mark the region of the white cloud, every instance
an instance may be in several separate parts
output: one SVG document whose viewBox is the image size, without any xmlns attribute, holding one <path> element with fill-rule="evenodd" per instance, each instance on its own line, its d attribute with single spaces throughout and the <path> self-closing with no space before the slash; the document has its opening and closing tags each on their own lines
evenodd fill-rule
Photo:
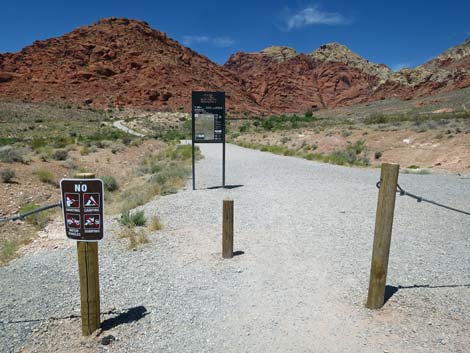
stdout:
<svg viewBox="0 0 470 353">
<path fill-rule="evenodd" d="M 396 64 L 391 66 L 391 69 L 395 72 L 400 71 L 402 69 L 406 68 L 410 68 L 413 66 L 409 63 L 398 63 Z"/>
<path fill-rule="evenodd" d="M 186 46 L 190 46 L 194 44 L 199 44 L 204 43 L 213 45 L 219 47 L 229 47 L 233 45 L 235 41 L 229 37 L 213 37 L 202 35 L 185 35 L 184 37 L 183 35 L 182 43 Z"/>
<path fill-rule="evenodd" d="M 318 6 L 314 5 L 305 8 L 300 11 L 296 13 L 293 13 L 289 10 L 286 11 L 287 15 L 285 20 L 287 29 L 290 30 L 297 28 L 301 28 L 306 26 L 315 25 L 342 25 L 350 23 L 350 20 L 345 17 L 339 13 L 322 11 Z"/>
</svg>

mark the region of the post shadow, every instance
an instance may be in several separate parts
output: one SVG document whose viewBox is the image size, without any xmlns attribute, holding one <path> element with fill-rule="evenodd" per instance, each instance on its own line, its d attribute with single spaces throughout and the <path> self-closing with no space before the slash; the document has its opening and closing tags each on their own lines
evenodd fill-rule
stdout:
<svg viewBox="0 0 470 353">
<path fill-rule="evenodd" d="M 101 323 L 101 327 L 104 331 L 109 330 L 123 324 L 134 322 L 138 321 L 150 313 L 144 306 L 135 306 L 137 307 L 130 308 L 114 317 L 106 319 Z"/>
<path fill-rule="evenodd" d="M 453 285 L 455 284 L 447 285 L 436 285 L 434 286 L 426 284 L 413 284 L 415 285 L 405 286 L 400 285 L 396 286 L 386 285 L 385 290 L 384 300 L 384 304 L 396 293 L 400 290 L 407 289 L 414 289 L 425 288 L 429 289 L 448 288 L 470 288 L 470 284 L 461 284 Z"/>
<path fill-rule="evenodd" d="M 219 189 L 225 188 L 226 189 L 233 189 L 242 187 L 245 185 L 238 184 L 237 185 L 233 185 L 217 186 L 207 187 L 208 190 Z"/>
</svg>

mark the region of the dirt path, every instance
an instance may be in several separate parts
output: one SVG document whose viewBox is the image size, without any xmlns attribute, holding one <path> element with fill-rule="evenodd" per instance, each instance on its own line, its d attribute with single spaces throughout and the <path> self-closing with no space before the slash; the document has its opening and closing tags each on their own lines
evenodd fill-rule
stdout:
<svg viewBox="0 0 470 353">
<path fill-rule="evenodd" d="M 138 132 L 125 126 L 124 125 L 122 120 L 118 121 L 115 121 L 113 124 L 114 127 L 126 133 L 139 137 L 144 137 L 145 135 Z"/>
<path fill-rule="evenodd" d="M 400 288 L 380 311 L 371 311 L 363 308 L 367 289 L 377 189 L 378 170 L 339 167 L 245 149 L 227 145 L 227 184 L 237 186 L 231 189 L 206 189 L 221 184 L 221 147 L 216 145 L 200 145 L 205 158 L 197 164 L 197 191 L 187 189 L 151 202 L 143 207 L 147 215 L 159 214 L 165 226 L 164 230 L 151 235 L 151 244 L 131 253 L 114 237 L 112 221 L 108 238 L 100 244 L 100 255 L 103 320 L 107 323 L 105 332 L 99 337 L 86 340 L 79 337 L 79 319 L 69 317 L 79 313 L 78 283 L 74 248 L 60 249 L 27 255 L 0 269 L 0 315 L 3 327 L 0 334 L 0 346 L 6 352 L 19 350 L 44 352 L 65 350 L 83 352 L 109 351 L 132 352 L 465 352 L 470 344 L 470 279 L 469 240 L 470 218 L 403 198 L 398 198 L 389 270 L 388 285 Z M 400 175 L 400 184 L 412 192 L 466 209 L 470 209 L 470 179 L 447 175 Z M 235 250 L 244 252 L 230 260 L 220 259 L 220 242 L 222 201 L 226 196 L 235 199 Z M 111 333 L 118 339 L 109 346 L 100 346 L 98 338 Z"/>
</svg>

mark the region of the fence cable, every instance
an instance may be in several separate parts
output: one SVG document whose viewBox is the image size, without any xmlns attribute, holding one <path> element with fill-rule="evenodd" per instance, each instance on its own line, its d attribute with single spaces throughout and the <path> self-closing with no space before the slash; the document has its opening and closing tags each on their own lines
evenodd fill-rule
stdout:
<svg viewBox="0 0 470 353">
<path fill-rule="evenodd" d="M 24 218 L 37 213 L 50 209 L 57 207 L 62 207 L 62 203 L 60 201 L 59 203 L 48 205 L 34 209 L 34 210 L 20 214 L 18 214 L 14 216 L 6 218 L 0 218 L 0 223 L 3 222 L 19 220 L 23 220 Z"/>
<path fill-rule="evenodd" d="M 411 198 L 416 199 L 418 203 L 421 202 L 426 202 L 434 205 L 440 207 L 456 212 L 464 214 L 470 216 L 470 212 L 469 212 L 462 210 L 446 205 L 440 203 L 435 201 L 424 198 L 425 197 L 418 196 L 409 192 L 405 190 L 398 184 L 397 185 L 397 191 L 395 191 L 401 195 L 399 196 L 407 196 Z M 376 185 L 379 190 L 380 188 L 381 181 L 378 181 Z"/>
</svg>

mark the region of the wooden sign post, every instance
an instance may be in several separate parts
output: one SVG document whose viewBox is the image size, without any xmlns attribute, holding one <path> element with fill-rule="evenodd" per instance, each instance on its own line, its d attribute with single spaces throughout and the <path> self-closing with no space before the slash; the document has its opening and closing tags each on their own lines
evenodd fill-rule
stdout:
<svg viewBox="0 0 470 353">
<path fill-rule="evenodd" d="M 95 331 L 100 328 L 100 304 L 99 281 L 98 243 L 99 242 L 91 242 L 77 241 L 77 248 L 80 285 L 81 309 L 82 327 L 82 334 L 85 336 L 89 336 Z M 95 175 L 91 173 L 83 173 L 75 175 L 77 179 L 91 179 L 95 177 Z"/>
<path fill-rule="evenodd" d="M 222 247 L 222 252 L 223 258 L 232 258 L 233 256 L 233 204 L 234 204 L 233 200 L 223 200 L 223 224 Z"/>
<path fill-rule="evenodd" d="M 371 266 L 368 296 L 366 307 L 372 309 L 377 309 L 382 307 L 384 303 L 385 290 L 388 267 L 394 212 L 399 171 L 399 165 L 384 163 L 381 169 L 381 175 L 377 209 Z"/>
</svg>

